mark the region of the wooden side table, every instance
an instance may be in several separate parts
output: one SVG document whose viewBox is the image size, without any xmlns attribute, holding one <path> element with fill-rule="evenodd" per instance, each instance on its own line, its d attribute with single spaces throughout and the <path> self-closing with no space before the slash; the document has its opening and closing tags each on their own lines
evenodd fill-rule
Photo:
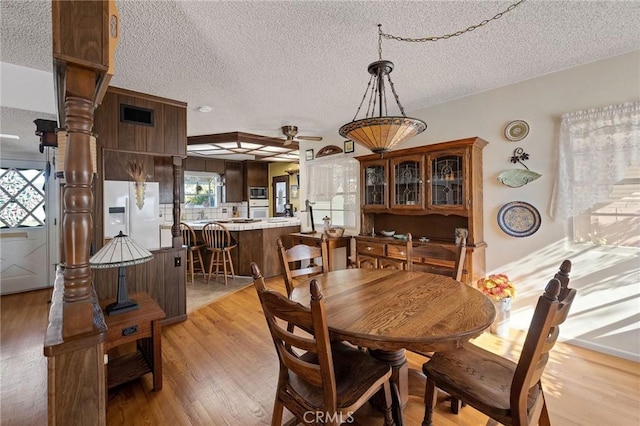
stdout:
<svg viewBox="0 0 640 426">
<path fill-rule="evenodd" d="M 333 270 L 332 258 L 333 252 L 336 248 L 345 247 L 346 249 L 346 267 L 349 268 L 351 253 L 351 236 L 345 236 L 339 237 L 327 237 L 328 261 L 330 270 Z M 315 234 L 295 233 L 289 234 L 292 240 L 292 245 L 301 244 L 312 246 L 320 247 L 321 242 L 322 232 L 316 232 Z"/>
<path fill-rule="evenodd" d="M 139 305 L 139 309 L 124 313 L 113 315 L 104 315 L 108 329 L 107 338 L 104 344 L 104 353 L 107 354 L 109 350 L 130 342 L 135 342 L 137 351 L 112 358 L 108 360 L 106 375 L 107 387 L 109 389 L 139 377 L 144 374 L 151 372 L 153 376 L 153 391 L 162 390 L 161 324 L 161 320 L 165 318 L 165 313 L 149 295 L 145 293 L 131 294 L 130 299 L 135 300 Z M 106 299 L 99 302 L 103 311 L 108 304 L 114 302 L 116 299 Z"/>
</svg>

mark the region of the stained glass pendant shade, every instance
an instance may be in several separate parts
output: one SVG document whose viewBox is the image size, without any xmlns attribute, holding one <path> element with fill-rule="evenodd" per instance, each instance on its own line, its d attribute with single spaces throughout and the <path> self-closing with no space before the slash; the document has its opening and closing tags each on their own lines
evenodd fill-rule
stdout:
<svg viewBox="0 0 640 426">
<path fill-rule="evenodd" d="M 371 77 L 361 103 L 352 122 L 343 125 L 339 130 L 339 134 L 364 146 L 375 153 L 382 153 L 424 131 L 428 125 L 422 120 L 406 117 L 404 111 L 389 75 L 393 69 L 393 62 L 386 60 L 379 60 L 370 64 L 368 68 Z M 386 78 L 402 116 L 387 116 L 387 100 L 384 80 Z M 356 120 L 363 103 L 368 96 L 368 108 L 365 118 Z M 377 109 L 378 117 L 374 116 Z"/>
</svg>

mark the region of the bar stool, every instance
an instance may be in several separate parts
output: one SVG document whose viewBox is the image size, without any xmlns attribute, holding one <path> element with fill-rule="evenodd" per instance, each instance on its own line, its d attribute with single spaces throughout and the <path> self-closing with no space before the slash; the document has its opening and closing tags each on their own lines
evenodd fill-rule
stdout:
<svg viewBox="0 0 640 426">
<path fill-rule="evenodd" d="M 201 270 L 204 276 L 205 269 L 200 249 L 206 245 L 203 243 L 198 243 L 194 229 L 186 223 L 182 222 L 180 224 L 180 229 L 183 239 L 183 243 L 187 248 L 188 257 L 187 272 L 191 271 L 191 282 L 194 283 L 194 276 L 195 272 L 194 268 L 195 264 L 199 264 Z M 194 251 L 197 255 L 197 259 L 194 258 Z"/>
<path fill-rule="evenodd" d="M 223 268 L 224 274 L 225 285 L 227 285 L 227 264 L 229 265 L 232 279 L 234 279 L 235 275 L 233 263 L 230 252 L 233 248 L 237 247 L 237 242 L 231 238 L 230 234 L 227 228 L 218 223 L 210 222 L 205 225 L 201 232 L 206 245 L 207 250 L 211 252 L 211 257 L 208 270 L 207 285 L 210 280 L 214 263 L 216 267 L 216 276 L 219 274 L 220 266 Z"/>
</svg>

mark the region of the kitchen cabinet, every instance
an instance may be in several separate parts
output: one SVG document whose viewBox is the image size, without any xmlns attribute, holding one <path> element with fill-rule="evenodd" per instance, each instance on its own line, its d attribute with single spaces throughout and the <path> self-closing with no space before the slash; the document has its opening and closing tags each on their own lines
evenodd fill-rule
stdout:
<svg viewBox="0 0 640 426">
<path fill-rule="evenodd" d="M 358 242 L 382 230 L 393 231 L 397 234 L 412 234 L 415 245 L 421 237 L 429 238 L 429 244 L 436 244 L 445 247 L 454 247 L 456 228 L 467 229 L 467 276 L 469 280 L 480 278 L 485 274 L 485 244 L 483 233 L 482 150 L 489 143 L 480 138 L 474 137 L 388 152 L 381 158 L 377 154 L 357 157 L 360 162 L 361 174 L 361 228 Z M 385 242 L 384 247 L 375 254 L 358 249 L 359 257 L 363 256 L 359 263 L 379 267 L 406 267 L 397 263 L 398 258 L 388 254 L 390 246 L 393 253 L 393 242 Z M 449 264 L 442 269 L 447 272 Z M 367 240 L 369 244 L 375 241 Z"/>
<path fill-rule="evenodd" d="M 264 162 L 246 161 L 244 165 L 245 187 L 269 187 L 269 172 L 268 163 Z"/>
<path fill-rule="evenodd" d="M 243 164 L 243 176 L 244 180 L 243 185 L 243 200 L 249 200 L 249 187 L 263 187 L 268 188 L 269 184 L 269 170 L 267 162 L 249 161 L 245 161 Z"/>
<path fill-rule="evenodd" d="M 281 268 L 276 243 L 278 238 L 286 240 L 291 233 L 295 233 L 300 231 L 300 225 L 293 226 L 271 227 L 260 229 L 237 231 L 230 231 L 231 236 L 238 242 L 238 248 L 231 250 L 231 254 L 236 274 L 244 276 L 252 276 L 251 262 L 256 262 L 265 278 L 281 275 Z"/>
<path fill-rule="evenodd" d="M 201 157 L 187 156 L 183 162 L 183 169 L 186 171 L 193 171 L 204 172 L 217 173 L 221 175 L 225 173 L 225 161 L 218 159 L 210 159 Z"/>
<path fill-rule="evenodd" d="M 225 171 L 224 175 L 225 179 L 226 202 L 240 202 L 246 200 L 246 190 L 243 190 L 244 186 L 244 182 L 243 163 L 235 161 L 225 161 Z"/>
</svg>

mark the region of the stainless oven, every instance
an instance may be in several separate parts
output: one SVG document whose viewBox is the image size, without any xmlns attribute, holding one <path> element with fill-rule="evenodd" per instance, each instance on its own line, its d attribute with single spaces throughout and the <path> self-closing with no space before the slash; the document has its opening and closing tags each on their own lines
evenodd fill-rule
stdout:
<svg viewBox="0 0 640 426">
<path fill-rule="evenodd" d="M 267 200 L 268 198 L 268 191 L 267 187 L 249 187 L 249 199 L 252 200 Z"/>
</svg>

